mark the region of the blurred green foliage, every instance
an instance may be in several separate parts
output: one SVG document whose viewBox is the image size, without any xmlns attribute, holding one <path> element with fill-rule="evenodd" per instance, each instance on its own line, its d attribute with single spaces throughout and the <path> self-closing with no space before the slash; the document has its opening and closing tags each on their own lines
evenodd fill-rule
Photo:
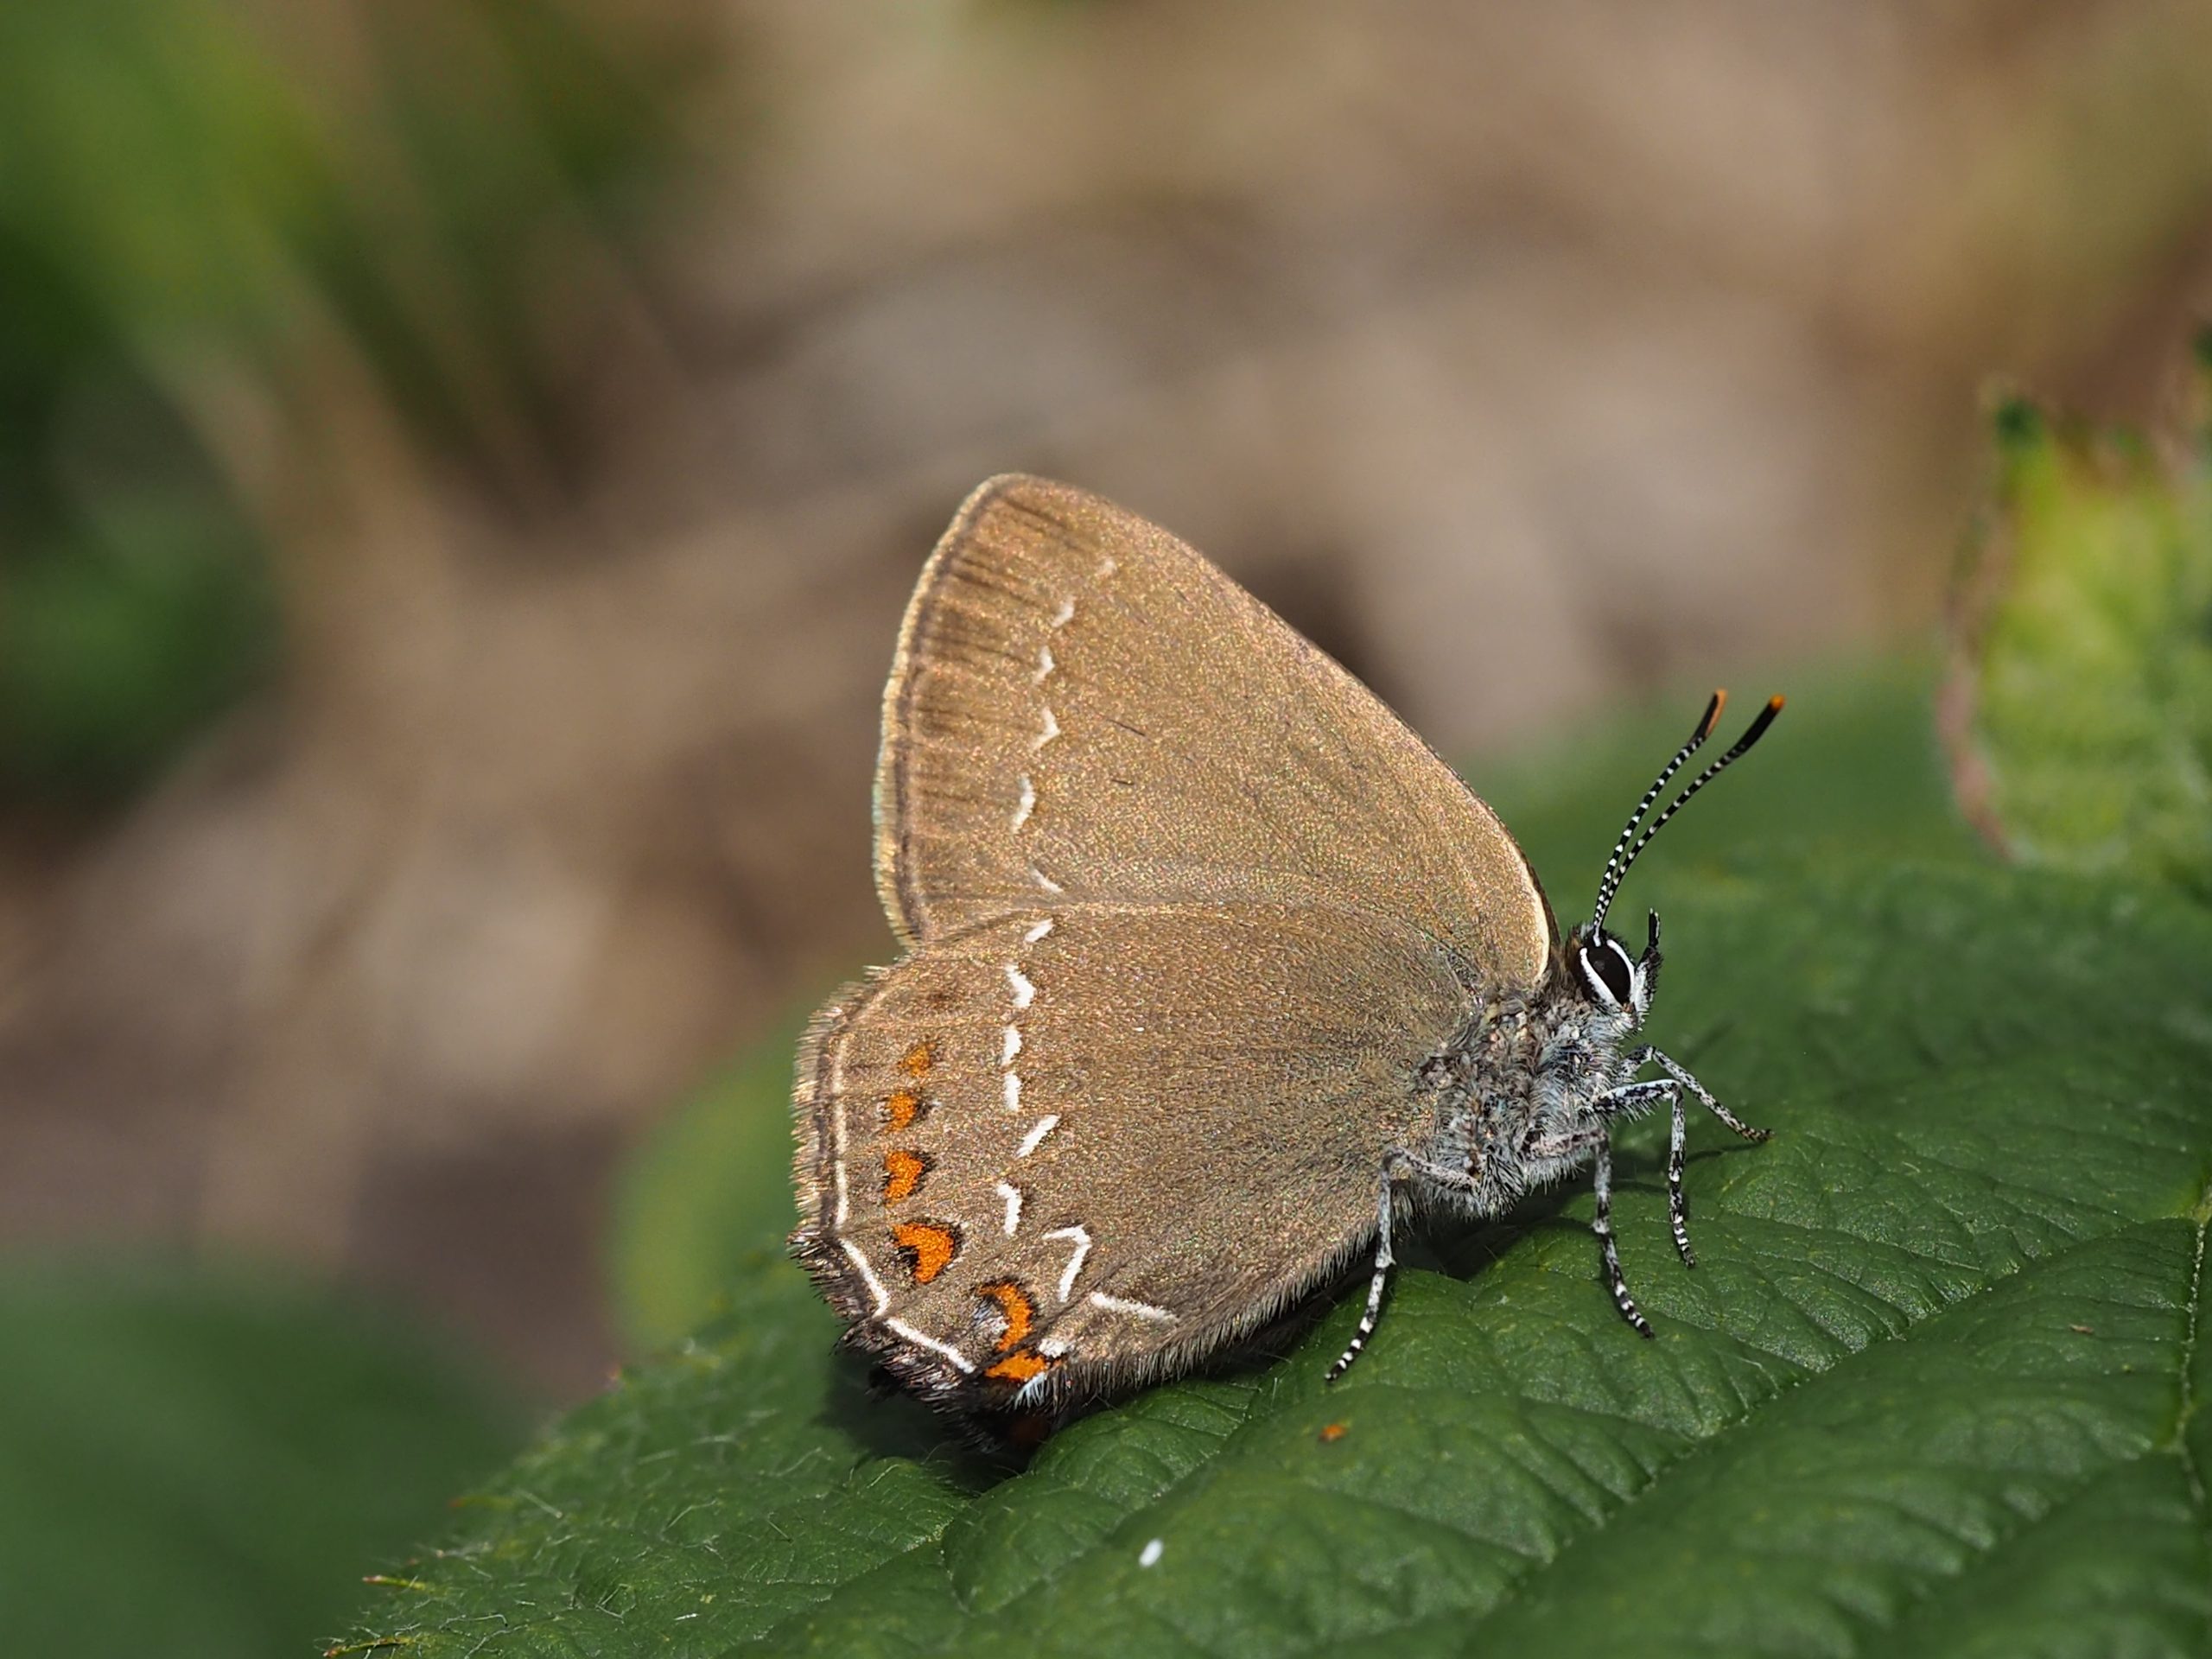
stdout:
<svg viewBox="0 0 2212 1659">
<path fill-rule="evenodd" d="M 26 204 L 13 177 L 0 177 L 0 798 L 106 798 L 146 776 L 188 734 L 252 684 L 269 667 L 276 645 L 276 604 L 262 543 L 194 428 L 102 298 L 21 219 Z M 8 22 L 0 19 L 0 128 L 10 121 Z"/>
<path fill-rule="evenodd" d="M 620 1326 L 634 1352 L 652 1352 L 678 1338 L 720 1308 L 741 1265 L 778 1246 L 797 1220 L 791 1176 L 792 1147 L 789 1107 L 794 1050 L 802 1027 L 796 1017 L 680 1107 L 643 1142 L 619 1177 L 608 1243 L 611 1286 Z"/>
<path fill-rule="evenodd" d="M 2078 870 L 2132 870 L 2212 893 L 2212 427 L 2200 429 L 2181 457 L 2162 455 L 2141 436 L 2055 420 L 2024 399 L 2010 399 L 1995 416 L 2000 467 L 1995 503 L 1966 562 L 1959 690 L 1973 721 L 1958 737 L 1963 784 L 1993 836 L 2015 857 Z"/>
<path fill-rule="evenodd" d="M 1784 849 L 1811 861 L 1850 852 L 1934 858 L 1971 855 L 1975 842 L 1956 812 L 1929 718 L 1932 664 L 1916 656 L 1801 665 L 1739 675 L 1717 735 L 1732 738 L 1770 693 L 1784 693 L 1788 703 L 1772 733 L 1747 760 L 1672 822 L 1624 885 L 1618 915 L 1634 920 L 1647 906 L 1664 910 L 1669 880 L 1710 871 L 1751 848 Z M 1563 925 L 1587 910 L 1618 829 L 1649 777 L 1692 730 L 1705 707 L 1702 690 L 1686 686 L 1672 696 L 1562 742 L 1556 740 L 1466 772 L 1471 785 L 1501 814 L 1537 870 Z"/>
<path fill-rule="evenodd" d="M 251 1274 L 82 1266 L 33 1269 L 18 1264 L 0 1274 L 0 1625 L 9 1653 L 58 1659 L 156 1653 L 179 1659 L 298 1659 L 327 1637 L 359 1596 L 364 1571 L 392 1567 L 445 1523 L 448 1500 L 513 1448 L 516 1415 L 469 1370 L 388 1316 L 349 1300 Z"/>
<path fill-rule="evenodd" d="M 269 669 L 278 644 L 270 549 L 225 455 L 225 386 L 249 382 L 270 416 L 310 422 L 338 388 L 364 385 L 391 404 L 430 451 L 509 491 L 542 486 L 572 449 L 578 271 L 604 269 L 673 160 L 683 87 L 709 59 L 663 9 L 650 29 L 621 7 L 556 0 L 330 0 L 270 14 L 223 0 L 75 0 L 0 7 L 0 793 L 99 798 L 129 786 Z M 334 356 L 367 371 L 365 378 L 321 375 Z"/>
</svg>

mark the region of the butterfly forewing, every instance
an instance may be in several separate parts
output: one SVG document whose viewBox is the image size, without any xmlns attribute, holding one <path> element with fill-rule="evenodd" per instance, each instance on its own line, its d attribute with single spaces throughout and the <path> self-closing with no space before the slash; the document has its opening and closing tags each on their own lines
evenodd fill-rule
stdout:
<svg viewBox="0 0 2212 1659">
<path fill-rule="evenodd" d="M 1364 910 L 1242 899 L 1205 905 L 1103 905 L 1065 899 L 939 936 L 823 1011 L 800 1056 L 798 1186 L 812 1205 L 797 1238 L 800 1251 L 863 1344 L 922 1391 L 965 1404 L 1065 1396 L 1173 1370 L 1254 1329 L 1372 1238 L 1383 1151 L 1408 1140 L 1422 1109 L 1417 1073 L 1465 1014 L 1465 995 L 1453 954 L 1421 930 Z"/>
<path fill-rule="evenodd" d="M 995 479 L 972 495 L 929 563 L 908 613 L 887 697 L 877 791 L 879 883 L 893 924 L 909 944 L 1053 901 L 1208 902 L 1239 898 L 1332 904 L 1380 912 L 1445 941 L 1485 985 L 1500 989 L 1534 986 L 1554 949 L 1551 914 L 1520 850 L 1494 815 L 1363 686 L 1181 542 L 1095 496 L 1033 478 Z"/>
</svg>

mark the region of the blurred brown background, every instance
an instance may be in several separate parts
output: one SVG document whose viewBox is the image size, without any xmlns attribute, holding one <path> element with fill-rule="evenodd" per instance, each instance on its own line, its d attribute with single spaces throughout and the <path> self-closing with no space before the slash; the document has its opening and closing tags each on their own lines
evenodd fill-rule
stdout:
<svg viewBox="0 0 2212 1659">
<path fill-rule="evenodd" d="M 597 1284 L 601 1205 L 621 1149 L 706 1071 L 887 945 L 866 864 L 875 701 L 913 574 L 959 497 L 989 472 L 1039 469 L 1098 488 L 1192 538 L 1370 680 L 1441 748 L 1474 757 L 1728 659 L 1783 658 L 1923 633 L 1981 479 L 1980 391 L 1999 372 L 2101 413 L 2141 413 L 2212 287 L 2212 5 L 2139 0 L 1420 4 L 729 0 L 195 0 L 161 8 L 90 0 L 0 20 L 0 1238 L 270 1253 L 390 1287 L 494 1347 L 550 1395 L 590 1389 L 613 1352 Z"/>
</svg>

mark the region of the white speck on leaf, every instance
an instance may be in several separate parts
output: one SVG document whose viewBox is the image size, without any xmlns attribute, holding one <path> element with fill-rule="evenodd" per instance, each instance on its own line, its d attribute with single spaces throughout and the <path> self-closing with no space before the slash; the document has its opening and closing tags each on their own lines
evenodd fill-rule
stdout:
<svg viewBox="0 0 2212 1659">
<path fill-rule="evenodd" d="M 1155 1537 L 1147 1541 L 1144 1546 L 1139 1556 L 1140 1567 L 1150 1567 L 1158 1562 L 1163 1552 L 1164 1543 L 1162 1539 Z"/>
</svg>

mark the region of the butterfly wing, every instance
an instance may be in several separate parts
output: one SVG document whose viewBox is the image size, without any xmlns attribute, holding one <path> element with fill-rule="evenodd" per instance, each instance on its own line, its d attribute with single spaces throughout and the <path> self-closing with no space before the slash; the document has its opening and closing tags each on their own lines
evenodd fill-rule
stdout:
<svg viewBox="0 0 2212 1659">
<path fill-rule="evenodd" d="M 907 613 L 887 697 L 876 790 L 878 884 L 894 928 L 909 945 L 1050 901 L 1206 902 L 1237 896 L 1363 907 L 1411 924 L 1448 944 L 1489 988 L 1533 988 L 1547 969 L 1556 929 L 1535 875 L 1497 817 L 1365 688 L 1181 541 L 1093 495 L 1037 479 L 1009 475 L 982 485 L 964 505 L 928 563 Z"/>
<path fill-rule="evenodd" d="M 1070 899 L 938 936 L 821 1011 L 799 1055 L 798 1177 L 804 1217 L 793 1243 L 860 1343 L 925 1395 L 970 1408 L 1058 1400 L 1170 1372 L 1259 1327 L 1372 1239 L 1384 1150 L 1409 1142 L 1434 1105 L 1422 1096 L 1421 1069 L 1465 1016 L 1467 1002 L 1451 951 L 1419 929 L 1368 910 L 1271 901 L 1107 906 Z"/>
</svg>

